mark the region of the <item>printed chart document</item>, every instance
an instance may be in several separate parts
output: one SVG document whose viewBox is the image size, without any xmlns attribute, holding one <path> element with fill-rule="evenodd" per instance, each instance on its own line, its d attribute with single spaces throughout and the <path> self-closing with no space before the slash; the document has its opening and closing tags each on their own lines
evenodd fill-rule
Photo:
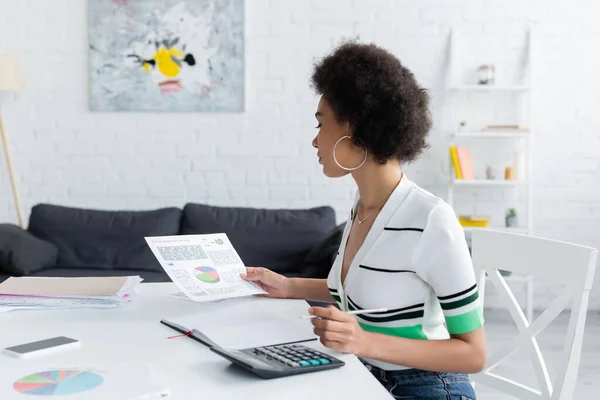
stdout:
<svg viewBox="0 0 600 400">
<path fill-rule="evenodd" d="M 162 378 L 152 364 L 140 363 L 91 364 L 87 363 L 75 364 L 48 364 L 42 360 L 32 361 L 28 360 L 27 364 L 11 361 L 10 368 L 3 368 L 1 361 L 0 368 L 2 372 L 0 376 L 0 399 L 5 400 L 19 400 L 39 398 L 59 398 L 83 400 L 138 400 L 169 399 L 171 393 L 170 389 L 162 383 Z"/>
<path fill-rule="evenodd" d="M 155 256 L 163 268 L 172 280 L 188 298 L 198 302 L 214 301 L 257 294 L 267 293 L 255 284 L 241 279 L 240 274 L 245 272 L 245 266 L 225 233 L 218 234 L 196 235 L 184 235 L 153 237 L 145 237 L 146 241 Z"/>
</svg>

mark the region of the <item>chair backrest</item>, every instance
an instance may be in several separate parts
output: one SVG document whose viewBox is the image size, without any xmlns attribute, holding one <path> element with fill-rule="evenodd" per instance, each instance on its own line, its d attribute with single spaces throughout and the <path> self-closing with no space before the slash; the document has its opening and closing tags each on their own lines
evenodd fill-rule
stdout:
<svg viewBox="0 0 600 400">
<path fill-rule="evenodd" d="M 572 399 L 578 372 L 589 294 L 592 286 L 598 251 L 594 248 L 531 236 L 488 230 L 474 230 L 472 234 L 472 258 L 478 280 L 481 301 L 483 306 L 486 279 L 487 275 L 507 307 L 509 312 L 519 331 L 517 337 L 503 345 L 499 350 L 488 357 L 488 363 L 482 372 L 471 376 L 473 381 L 493 388 L 521 399 L 542 399 L 563 400 Z M 528 321 L 511 290 L 498 269 L 531 276 L 563 285 L 565 290 L 533 321 Z M 571 312 L 564 345 L 564 353 L 555 381 L 551 382 L 545 362 L 535 337 L 554 320 L 570 303 Z M 535 389 L 493 373 L 490 371 L 521 349 L 530 350 L 531 360 L 540 389 Z"/>
</svg>

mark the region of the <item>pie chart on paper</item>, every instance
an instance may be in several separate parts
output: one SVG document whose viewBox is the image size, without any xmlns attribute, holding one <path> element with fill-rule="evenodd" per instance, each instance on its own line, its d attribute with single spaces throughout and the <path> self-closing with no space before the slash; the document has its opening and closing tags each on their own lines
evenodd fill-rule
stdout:
<svg viewBox="0 0 600 400">
<path fill-rule="evenodd" d="M 220 279 L 218 272 L 213 268 L 206 266 L 195 267 L 195 274 L 197 279 L 203 282 L 208 283 L 219 283 Z"/>
<path fill-rule="evenodd" d="M 101 385 L 104 380 L 101 376 L 93 372 L 78 370 L 50 370 L 48 371 L 38 372 L 21 378 L 15 382 L 13 386 L 14 390 L 20 393 L 28 395 L 47 396 L 65 396 L 80 393 L 91 390 Z"/>
</svg>

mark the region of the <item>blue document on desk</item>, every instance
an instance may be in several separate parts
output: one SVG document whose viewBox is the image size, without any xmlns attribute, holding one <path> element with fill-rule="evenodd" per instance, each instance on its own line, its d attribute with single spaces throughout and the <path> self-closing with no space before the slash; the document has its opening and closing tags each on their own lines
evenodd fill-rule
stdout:
<svg viewBox="0 0 600 400">
<path fill-rule="evenodd" d="M 200 307 L 197 314 L 165 318 L 160 322 L 181 333 L 193 332 L 192 338 L 210 347 L 216 346 L 233 349 L 240 349 L 317 340 L 310 320 L 300 318 L 307 313 L 293 303 L 298 300 L 280 300 L 260 298 L 240 300 L 230 300 L 224 303 L 210 304 L 204 304 Z"/>
</svg>

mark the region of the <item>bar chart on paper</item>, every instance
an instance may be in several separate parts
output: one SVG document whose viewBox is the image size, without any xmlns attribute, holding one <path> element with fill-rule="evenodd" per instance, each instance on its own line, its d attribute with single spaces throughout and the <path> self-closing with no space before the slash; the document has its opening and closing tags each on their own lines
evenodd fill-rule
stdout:
<svg viewBox="0 0 600 400">
<path fill-rule="evenodd" d="M 13 386 L 14 390 L 23 394 L 43 396 L 59 396 L 76 394 L 88 391 L 96 388 L 103 384 L 104 379 L 99 375 L 93 372 L 78 370 L 51 370 L 34 373 L 21 378 L 16 381 Z"/>
</svg>

